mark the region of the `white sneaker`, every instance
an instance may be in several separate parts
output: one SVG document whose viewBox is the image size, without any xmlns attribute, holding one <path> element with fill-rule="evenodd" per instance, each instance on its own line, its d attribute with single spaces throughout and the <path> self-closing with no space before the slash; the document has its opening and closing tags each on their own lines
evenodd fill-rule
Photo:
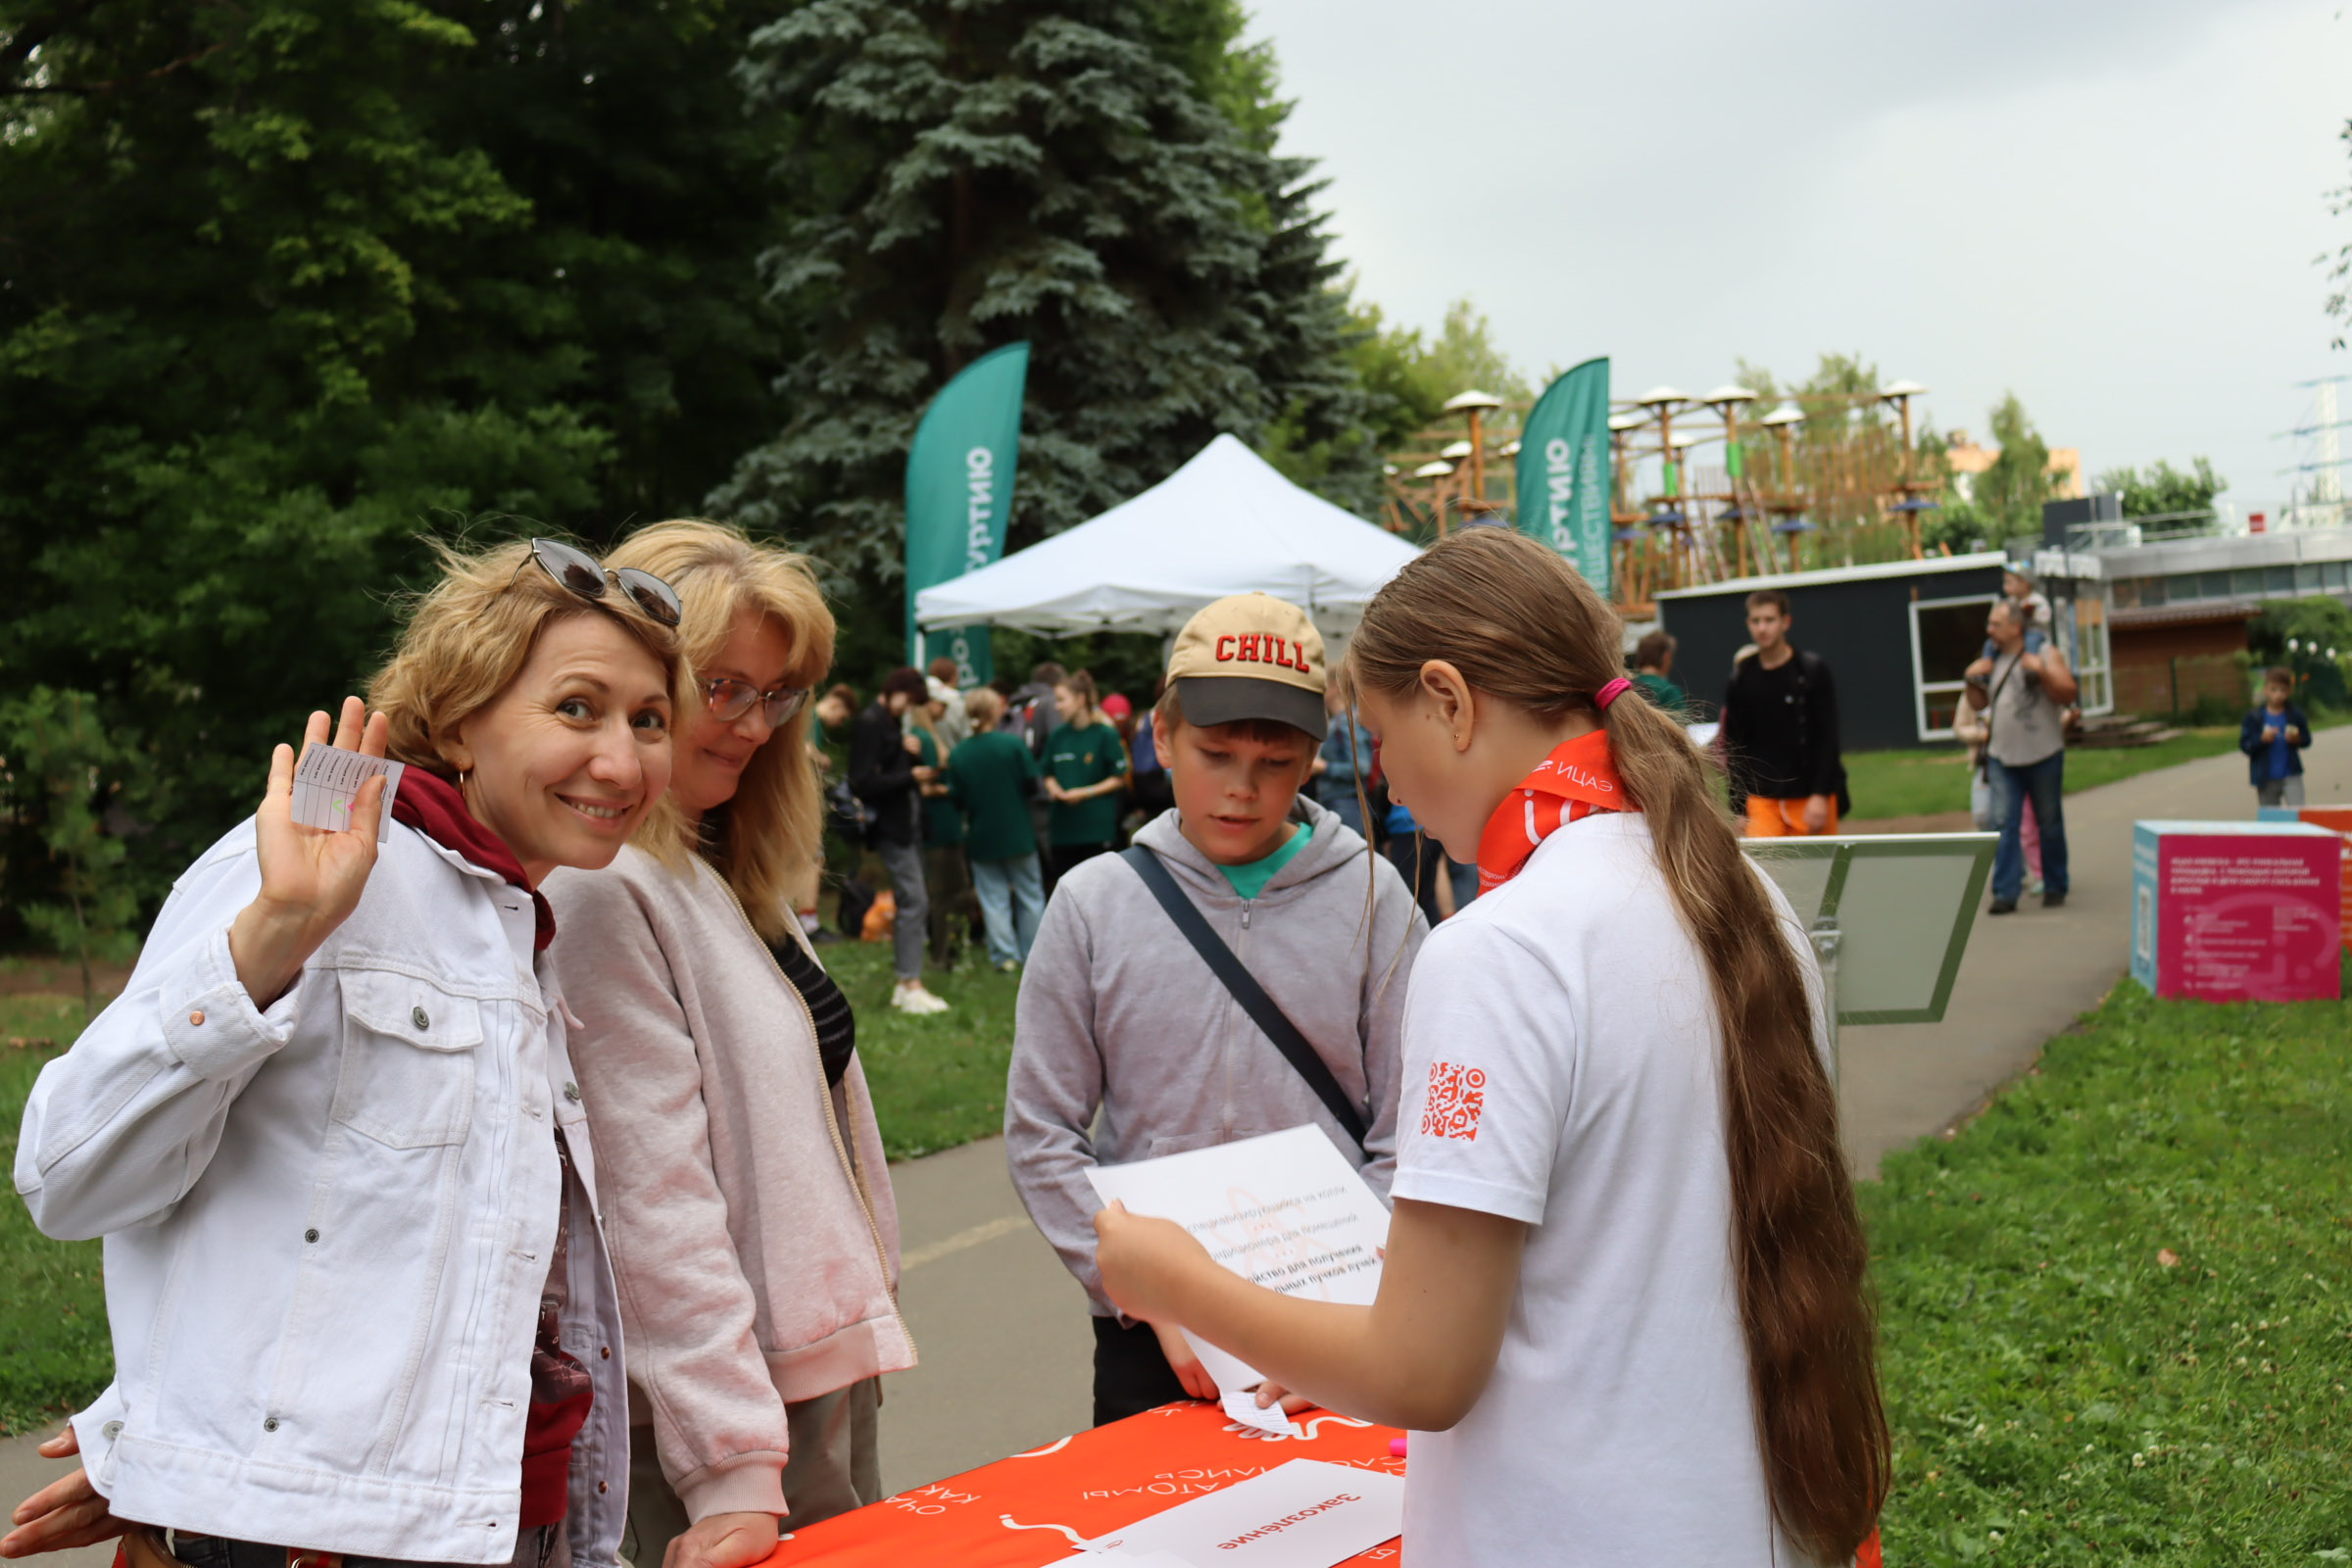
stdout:
<svg viewBox="0 0 2352 1568">
<path fill-rule="evenodd" d="M 891 1006 L 895 1009 L 918 1015 L 938 1014 L 950 1010 L 951 1004 L 917 984 L 896 986 L 891 1001 Z"/>
</svg>

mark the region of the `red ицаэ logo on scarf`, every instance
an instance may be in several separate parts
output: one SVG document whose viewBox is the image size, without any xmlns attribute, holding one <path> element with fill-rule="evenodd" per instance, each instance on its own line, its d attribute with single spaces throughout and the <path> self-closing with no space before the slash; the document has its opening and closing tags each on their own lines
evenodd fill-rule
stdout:
<svg viewBox="0 0 2352 1568">
<path fill-rule="evenodd" d="M 1483 1110 L 1486 1076 L 1484 1069 L 1437 1060 L 1431 1065 L 1428 1092 L 1420 1123 L 1421 1134 L 1474 1141 Z"/>
</svg>

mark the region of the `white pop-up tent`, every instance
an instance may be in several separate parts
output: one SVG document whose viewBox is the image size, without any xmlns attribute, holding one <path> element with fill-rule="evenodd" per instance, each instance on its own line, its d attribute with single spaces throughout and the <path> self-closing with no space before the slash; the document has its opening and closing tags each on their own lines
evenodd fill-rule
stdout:
<svg viewBox="0 0 2352 1568">
<path fill-rule="evenodd" d="M 1168 479 L 1087 522 L 978 570 L 918 592 L 915 618 L 925 631 L 973 624 L 1004 625 L 1052 636 L 1109 629 L 1172 634 L 1202 606 L 1230 594 L 1261 590 L 1304 608 L 1327 637 L 1352 631 L 1370 598 L 1417 552 L 1413 545 L 1295 485 L 1230 434 L 1220 434 Z"/>
</svg>

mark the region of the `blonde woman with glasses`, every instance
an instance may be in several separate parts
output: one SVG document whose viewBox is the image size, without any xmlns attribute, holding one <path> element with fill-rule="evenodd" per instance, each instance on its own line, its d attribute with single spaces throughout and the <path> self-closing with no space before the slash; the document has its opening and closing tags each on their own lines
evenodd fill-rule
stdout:
<svg viewBox="0 0 2352 1568">
<path fill-rule="evenodd" d="M 580 1024 L 574 1061 L 607 1165 L 605 1213 L 630 1355 L 632 1486 L 627 1552 L 642 1568 L 732 1568 L 772 1552 L 781 1515 L 804 1526 L 880 1498 L 876 1423 L 878 1374 L 912 1366 L 915 1350 L 896 1305 L 898 1243 L 895 1206 L 847 1002 L 806 945 L 787 891 L 819 851 L 819 784 L 806 755 L 808 697 L 831 664 L 834 625 L 805 560 L 710 522 L 671 521 L 637 532 L 612 558 L 675 583 L 697 693 L 679 721 L 670 815 L 649 824 L 605 874 L 556 876 L 547 891 L 566 933 L 561 964 Z"/>
<path fill-rule="evenodd" d="M 628 1477 L 620 1310 L 597 1216 L 599 1156 L 583 1117 L 542 886 L 558 868 L 600 869 L 652 818 L 670 774 L 673 697 L 683 683 L 676 596 L 655 577 L 546 540 L 446 557 L 364 706 L 347 698 L 332 745 L 408 764 L 393 799 L 368 779 L 339 831 L 295 820 L 295 749 L 276 747 L 262 805 L 177 879 L 123 993 L 42 1073 L 26 1104 L 14 1180 L 39 1228 L 63 1240 L 103 1236 L 116 1380 L 44 1452 L 85 1466 L 27 1500 L 0 1552 L 13 1556 L 116 1537 L 139 1567 L 286 1568 L 287 1563 L 614 1565 Z M 312 714 L 304 745 L 328 743 L 329 717 Z"/>
</svg>

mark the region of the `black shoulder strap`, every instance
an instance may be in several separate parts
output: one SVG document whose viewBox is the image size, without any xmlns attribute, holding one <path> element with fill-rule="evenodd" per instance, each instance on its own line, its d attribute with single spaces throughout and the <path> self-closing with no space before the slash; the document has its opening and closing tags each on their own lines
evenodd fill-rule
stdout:
<svg viewBox="0 0 2352 1568">
<path fill-rule="evenodd" d="M 2017 670 L 2022 660 L 2022 646 L 2021 653 L 2012 659 L 1998 681 L 1990 689 L 1984 710 L 1986 729 L 1986 754 L 1988 757 L 1997 702 L 2003 689 Z"/>
<path fill-rule="evenodd" d="M 1121 853 L 1184 936 L 1250 1017 L 1272 1042 L 1362 1151 L 1368 1131 L 1362 1113 L 1349 1100 L 1325 1061 L 1276 1004 L 1234 952 L 1219 938 L 1156 855 L 1143 846 L 1133 846 Z"/>
</svg>

